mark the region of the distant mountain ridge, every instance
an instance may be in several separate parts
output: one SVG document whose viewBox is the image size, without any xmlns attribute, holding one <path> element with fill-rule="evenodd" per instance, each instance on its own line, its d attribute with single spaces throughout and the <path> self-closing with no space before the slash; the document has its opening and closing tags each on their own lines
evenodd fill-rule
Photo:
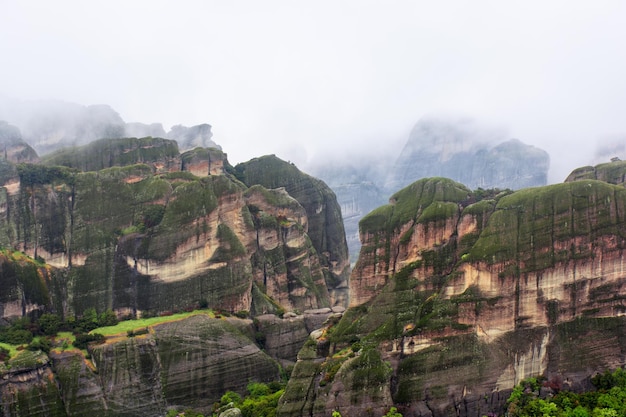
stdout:
<svg viewBox="0 0 626 417">
<path fill-rule="evenodd" d="M 161 123 L 144 124 L 136 122 L 128 123 L 109 105 L 91 105 L 87 106 L 55 100 L 27 101 L 0 99 L 0 119 L 18 127 L 24 139 L 36 150 L 40 156 L 67 146 L 84 145 L 94 140 L 106 138 L 143 137 L 150 136 L 176 140 L 180 149 L 185 150 L 200 147 L 222 149 L 212 139 L 211 124 L 202 124 L 190 127 L 176 125 L 166 132 Z"/>
<path fill-rule="evenodd" d="M 549 155 L 543 150 L 508 137 L 504 130 L 484 126 L 471 118 L 427 117 L 419 121 L 412 130 L 406 143 L 395 160 L 380 158 L 358 158 L 339 166 L 333 162 L 312 167 L 311 172 L 328 183 L 337 195 L 337 199 L 342 209 L 351 262 L 355 262 L 361 246 L 358 227 L 359 220 L 367 213 L 386 202 L 393 193 L 419 179 L 430 177 L 450 178 L 472 189 L 484 188 L 517 189 L 546 185 L 550 161 Z"/>
</svg>

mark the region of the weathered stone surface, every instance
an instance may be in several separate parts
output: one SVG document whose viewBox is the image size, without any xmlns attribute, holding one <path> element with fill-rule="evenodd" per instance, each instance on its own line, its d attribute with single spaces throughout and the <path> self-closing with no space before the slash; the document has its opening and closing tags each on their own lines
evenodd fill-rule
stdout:
<svg viewBox="0 0 626 417">
<path fill-rule="evenodd" d="M 615 160 L 608 163 L 599 164 L 594 167 L 588 166 L 579 168 L 575 170 L 566 178 L 565 182 L 570 182 L 579 180 L 592 179 L 598 180 L 622 186 L 626 184 L 626 161 Z"/>
<path fill-rule="evenodd" d="M 234 324 L 231 320 L 210 318 L 203 315 L 196 315 L 184 320 L 154 326 L 148 335 L 126 338 L 102 345 L 92 346 L 91 351 L 97 370 L 98 387 L 104 395 L 104 408 L 112 415 L 143 416 L 163 416 L 168 407 L 191 408 L 208 411 L 228 389 L 243 394 L 249 381 L 268 382 L 279 378 L 279 365 L 255 345 L 248 334 L 241 332 L 239 324 Z M 64 396 L 78 402 L 79 397 L 67 383 L 75 380 L 64 378 L 61 385 Z M 88 384 L 84 389 L 90 389 Z"/>
<path fill-rule="evenodd" d="M 6 417 L 49 416 L 67 416 L 66 411 L 58 388 L 55 382 L 53 373 L 48 357 L 40 352 L 24 352 L 19 360 L 15 359 L 9 361 L 9 370 L 4 364 L 0 364 L 0 416 Z"/>
<path fill-rule="evenodd" d="M 52 352 L 50 355 L 53 365 L 54 376 L 58 381 L 59 388 L 64 407 L 69 416 L 74 416 L 115 415 L 109 412 L 109 408 L 104 396 L 103 388 L 97 374 L 90 368 L 91 364 L 80 352 L 74 351 L 68 351 L 59 353 Z"/>
<path fill-rule="evenodd" d="M 254 159 L 248 162 L 237 165 L 234 170 L 236 176 L 243 182 L 250 187 L 257 184 L 270 189 L 282 187 L 305 208 L 308 219 L 308 226 L 307 231 L 312 243 L 316 250 L 321 256 L 321 264 L 324 269 L 325 281 L 330 293 L 332 305 L 348 305 L 348 290 L 347 285 L 350 269 L 345 234 L 342 221 L 341 212 L 334 193 L 325 183 L 302 172 L 293 165 L 272 155 Z"/>
<path fill-rule="evenodd" d="M 242 415 L 241 410 L 237 408 L 232 408 L 230 409 L 225 411 L 219 414 L 219 417 L 241 417 Z"/>
<path fill-rule="evenodd" d="M 308 415 L 323 416 L 335 409 L 353 414 L 355 402 L 368 404 L 372 388 L 355 388 L 354 381 L 364 380 L 358 366 L 351 374 L 361 376 L 350 381 L 350 349 L 358 357 L 371 353 L 380 355 L 380 359 L 370 360 L 368 369 L 380 378 L 375 404 L 395 403 L 404 415 L 455 415 L 476 417 L 490 413 L 501 414 L 511 388 L 525 378 L 539 375 L 566 382 L 573 390 L 587 386 L 590 374 L 624 365 L 626 271 L 622 261 L 626 255 L 626 188 L 594 180 L 584 180 L 502 194 L 477 193 L 449 180 L 436 178 L 421 180 L 395 194 L 388 205 L 375 210 L 361 221 L 362 251 L 351 278 L 352 307 L 345 312 L 343 318 L 325 332 L 317 332 L 317 349 L 303 348 L 294 369 L 294 383 L 289 385 L 279 409 L 280 416 L 300 415 L 298 409 Z M 330 381 L 326 376 L 338 360 L 342 365 Z M 385 375 L 385 363 L 392 369 Z"/>
<path fill-rule="evenodd" d="M 290 318 L 280 318 L 274 315 L 261 315 L 256 318 L 257 326 L 257 330 L 264 335 L 265 341 L 263 346 L 266 353 L 272 357 L 279 359 L 284 365 L 296 362 L 297 354 L 303 344 L 308 338 L 309 332 L 303 315 Z"/>
<path fill-rule="evenodd" d="M 179 155 L 175 142 L 163 139 L 130 139 L 100 141 L 49 157 L 48 162 L 71 167 L 28 165 L 20 172 L 20 181 L 14 190 L 7 184 L 0 191 L 0 244 L 20 250 L 34 258 L 41 258 L 54 268 L 36 303 L 26 298 L 31 307 L 24 306 L 17 287 L 9 285 L 0 304 L 4 316 L 31 309 L 52 309 L 67 317 L 94 306 L 99 312 L 111 308 L 122 314 L 179 310 L 206 301 L 210 307 L 232 312 L 250 311 L 254 314 L 273 313 L 280 309 L 295 311 L 330 306 L 332 289 L 329 293 L 328 278 L 335 269 L 328 261 L 335 256 L 329 252 L 321 254 L 314 246 L 308 232 L 310 222 L 306 209 L 283 189 L 268 190 L 258 185 L 248 188 L 229 174 L 232 170 L 222 152 L 216 149 L 197 149 Z M 344 246 L 330 246 L 323 249 L 340 249 L 340 260 L 345 252 Z M 74 169 L 101 169 L 94 172 L 81 172 Z"/>
<path fill-rule="evenodd" d="M 194 316 L 188 320 L 156 326 L 154 338 L 157 344 L 161 370 L 160 380 L 162 381 L 164 398 L 169 404 L 185 406 L 207 410 L 229 389 L 243 394 L 249 381 L 269 382 L 278 378 L 279 370 L 278 364 L 225 320 L 210 319 L 204 316 Z"/>
</svg>

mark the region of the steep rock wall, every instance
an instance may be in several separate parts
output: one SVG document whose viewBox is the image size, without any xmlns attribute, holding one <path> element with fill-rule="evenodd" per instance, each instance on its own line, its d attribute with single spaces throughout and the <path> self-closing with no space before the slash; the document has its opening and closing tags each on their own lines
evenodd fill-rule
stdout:
<svg viewBox="0 0 626 417">
<path fill-rule="evenodd" d="M 211 318 L 205 315 L 197 315 L 183 320 L 152 326 L 148 334 L 132 337 L 120 335 L 110 337 L 105 344 L 89 347 L 91 359 L 87 359 L 78 349 L 51 353 L 49 358 L 43 353 L 26 351 L 9 361 L 8 366 L 0 363 L 0 415 L 4 417 L 51 416 L 96 416 L 101 417 L 124 416 L 164 416 L 168 407 L 191 408 L 209 413 L 213 406 L 228 389 L 244 394 L 249 381 L 268 382 L 278 380 L 280 368 L 277 362 L 259 349 L 252 339 L 252 328 L 249 320 Z"/>
<path fill-rule="evenodd" d="M 249 187 L 257 184 L 267 188 L 277 188 L 282 187 L 305 208 L 308 218 L 308 225 L 307 232 L 315 249 L 321 256 L 321 264 L 324 269 L 326 284 L 330 291 L 332 305 L 339 305 L 348 306 L 348 281 L 350 270 L 345 233 L 342 221 L 341 212 L 334 193 L 325 183 L 302 172 L 293 165 L 272 155 L 256 158 L 246 163 L 238 164 L 234 169 L 234 175 Z"/>
<path fill-rule="evenodd" d="M 345 244 L 326 247 L 323 255 L 318 251 L 308 233 L 310 222 L 307 210 L 284 190 L 269 190 L 259 186 L 247 187 L 226 171 L 232 170 L 221 150 L 200 148 L 178 155 L 175 142 L 161 139 L 144 138 L 100 141 L 71 152 L 59 152 L 47 161 L 69 166 L 22 165 L 18 167 L 20 181 L 15 189 L 7 186 L 0 188 L 0 244 L 20 251 L 54 268 L 36 303 L 20 298 L 17 285 L 8 285 L 0 307 L 8 316 L 25 309 L 53 310 L 65 316 L 80 315 L 86 308 L 95 307 L 99 312 L 111 308 L 122 314 L 179 310 L 206 301 L 210 307 L 234 312 L 244 310 L 260 314 L 286 310 L 303 310 L 330 306 L 335 291 L 348 291 L 327 284 L 332 271 L 347 263 Z M 108 164 L 131 164 L 84 172 L 75 169 L 97 169 Z M 79 157 L 95 151 L 95 160 Z M 316 226 L 326 224 L 317 216 Z M 330 258 L 339 260 L 329 268 Z M 327 195 L 323 204 L 332 205 Z"/>
<path fill-rule="evenodd" d="M 591 179 L 509 193 L 473 192 L 447 179 L 434 178 L 419 181 L 395 194 L 388 205 L 373 211 L 360 222 L 363 248 L 351 278 L 351 307 L 340 321 L 307 345 L 317 347 L 303 352 L 279 409 L 279 415 L 326 415 L 334 409 L 353 413 L 355 404 L 369 404 L 375 414 L 395 404 L 405 416 L 479 415 L 502 412 L 510 390 L 524 377 L 542 375 L 574 390 L 590 385 L 587 378 L 597 371 L 626 365 L 623 346 L 626 272 L 623 261 L 626 244 L 626 188 Z M 355 366 L 355 360 L 365 356 L 368 366 Z M 315 398 L 333 399 L 326 405 L 316 404 Z M 340 362 L 339 372 L 329 364 Z"/>
</svg>

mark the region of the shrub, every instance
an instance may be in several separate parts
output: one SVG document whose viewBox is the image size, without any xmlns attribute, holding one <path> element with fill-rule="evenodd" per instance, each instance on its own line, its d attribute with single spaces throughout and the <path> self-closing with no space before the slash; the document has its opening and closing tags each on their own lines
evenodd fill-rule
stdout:
<svg viewBox="0 0 626 417">
<path fill-rule="evenodd" d="M 45 313 L 38 319 L 38 323 L 41 330 L 45 335 L 55 335 L 57 332 L 61 324 L 61 321 L 58 315 L 50 313 Z"/>
<path fill-rule="evenodd" d="M 27 347 L 27 349 L 31 351 L 35 351 L 40 350 L 46 353 L 49 353 L 52 346 L 50 340 L 47 338 L 41 337 L 37 339 L 34 339 Z"/>
<path fill-rule="evenodd" d="M 244 319 L 249 317 L 249 311 L 245 310 L 242 310 L 235 313 L 235 316 L 239 318 Z"/>
<path fill-rule="evenodd" d="M 73 343 L 76 348 L 81 349 L 86 349 L 90 343 L 99 344 L 104 343 L 105 339 L 104 335 L 97 333 L 92 334 L 80 333 L 75 336 L 75 340 Z"/>
<path fill-rule="evenodd" d="M 0 342 L 16 345 L 23 344 L 27 344 L 31 342 L 33 338 L 32 333 L 28 330 L 12 327 L 0 333 Z"/>
<path fill-rule="evenodd" d="M 118 320 L 116 314 L 110 309 L 109 309 L 99 315 L 98 318 L 98 327 L 113 326 L 117 325 L 119 321 Z"/>
</svg>

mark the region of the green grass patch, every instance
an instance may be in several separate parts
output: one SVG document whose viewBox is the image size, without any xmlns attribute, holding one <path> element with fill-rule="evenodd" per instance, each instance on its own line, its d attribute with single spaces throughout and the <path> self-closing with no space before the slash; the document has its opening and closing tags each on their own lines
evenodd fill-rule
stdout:
<svg viewBox="0 0 626 417">
<path fill-rule="evenodd" d="M 129 320 L 123 321 L 114 326 L 109 326 L 97 328 L 91 331 L 90 334 L 99 333 L 105 336 L 109 336 L 121 334 L 128 334 L 129 331 L 133 332 L 151 326 L 174 321 L 180 320 L 197 315 L 205 315 L 214 318 L 216 314 L 211 310 L 193 310 L 195 311 L 174 314 L 166 316 L 155 317 L 140 319 Z"/>
<path fill-rule="evenodd" d="M 0 347 L 8 350 L 9 352 L 10 357 L 13 358 L 19 353 L 18 348 L 21 346 L 25 346 L 23 345 L 16 345 L 5 343 L 0 343 Z"/>
</svg>

